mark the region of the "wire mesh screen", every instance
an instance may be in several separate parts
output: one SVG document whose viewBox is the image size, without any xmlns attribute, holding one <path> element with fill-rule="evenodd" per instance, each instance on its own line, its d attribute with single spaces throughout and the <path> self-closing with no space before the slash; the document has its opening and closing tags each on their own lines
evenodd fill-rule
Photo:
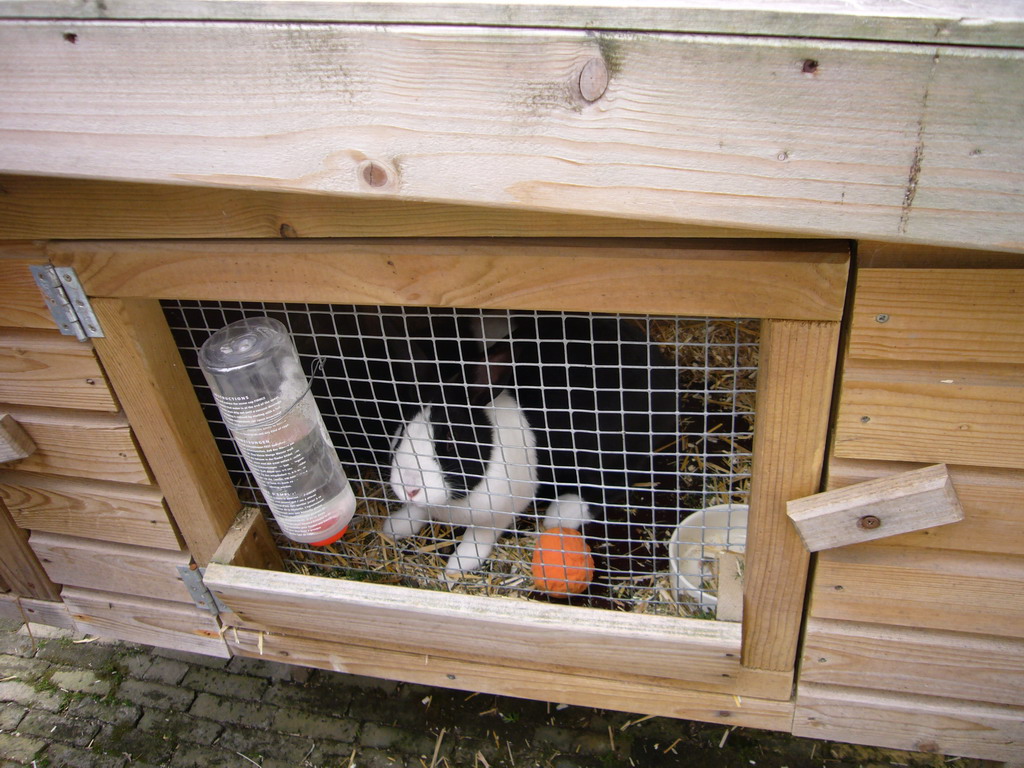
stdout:
<svg viewBox="0 0 1024 768">
<path fill-rule="evenodd" d="M 759 325 L 757 321 L 596 314 L 288 304 L 180 301 L 164 303 L 166 315 L 231 476 L 245 502 L 267 507 L 217 411 L 197 362 L 198 349 L 213 332 L 240 318 L 267 315 L 283 322 L 292 335 L 328 430 L 358 499 L 357 513 L 343 539 L 324 548 L 297 544 L 283 537 L 266 512 L 288 566 L 298 572 L 468 593 L 563 601 L 602 608 L 676 615 L 714 616 L 721 552 L 744 550 L 750 472 Z M 552 529 L 560 529 L 560 551 L 568 540 L 585 544 L 574 560 L 561 552 L 537 551 Z M 545 570 L 551 560 L 562 568 L 562 579 Z"/>
</svg>

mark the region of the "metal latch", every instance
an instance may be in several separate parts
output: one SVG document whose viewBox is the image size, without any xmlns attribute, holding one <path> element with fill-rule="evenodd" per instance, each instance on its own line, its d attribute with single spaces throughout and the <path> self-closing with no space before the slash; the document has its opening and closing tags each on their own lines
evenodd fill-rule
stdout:
<svg viewBox="0 0 1024 768">
<path fill-rule="evenodd" d="M 215 617 L 228 608 L 204 585 L 203 579 L 206 569 L 192 566 L 178 566 L 177 571 L 198 608 L 211 612 Z"/>
<path fill-rule="evenodd" d="M 75 336 L 81 341 L 91 338 L 103 337 L 104 335 L 83 288 L 73 268 L 69 267 L 54 267 L 50 265 L 32 265 L 30 269 L 35 280 L 41 291 L 54 319 L 62 334 Z"/>
</svg>

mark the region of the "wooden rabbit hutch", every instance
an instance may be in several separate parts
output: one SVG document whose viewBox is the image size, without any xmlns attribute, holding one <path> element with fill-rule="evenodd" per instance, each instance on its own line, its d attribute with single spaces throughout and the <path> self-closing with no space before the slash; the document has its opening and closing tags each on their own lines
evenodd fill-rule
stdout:
<svg viewBox="0 0 1024 768">
<path fill-rule="evenodd" d="M 73 2 L 0 0 L 0 602 L 4 615 L 140 642 L 222 656 L 239 654 L 427 684 L 754 727 L 850 742 L 1010 761 L 1024 758 L 1024 92 L 1024 13 L 1012 2 L 947 2 L 883 11 L 846 3 L 490 4 L 486 2 Z M 654 610 L 637 597 L 624 610 L 341 578 L 298 567 L 231 469 L 182 335 L 216 331 L 194 312 L 280 313 L 330 318 L 369 307 L 406 311 L 599 313 L 718 322 L 750 334 L 749 388 L 748 467 L 719 499 L 748 505 L 743 557 L 717 560 L 736 567 L 734 621 Z M 729 439 L 687 456 L 721 464 Z M 338 324 L 308 337 L 346 341 Z M 649 536 L 653 552 L 667 545 L 661 531 Z"/>
</svg>

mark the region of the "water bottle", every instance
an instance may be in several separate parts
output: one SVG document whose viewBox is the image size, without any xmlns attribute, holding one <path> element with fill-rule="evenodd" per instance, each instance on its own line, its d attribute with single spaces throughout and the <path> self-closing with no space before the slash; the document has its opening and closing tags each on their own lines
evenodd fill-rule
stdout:
<svg viewBox="0 0 1024 768">
<path fill-rule="evenodd" d="M 237 321 L 212 334 L 200 348 L 199 362 L 221 414 L 282 532 L 296 542 L 325 546 L 342 537 L 355 510 L 355 497 L 331 442 L 288 331 L 281 322 L 264 316 Z"/>
</svg>

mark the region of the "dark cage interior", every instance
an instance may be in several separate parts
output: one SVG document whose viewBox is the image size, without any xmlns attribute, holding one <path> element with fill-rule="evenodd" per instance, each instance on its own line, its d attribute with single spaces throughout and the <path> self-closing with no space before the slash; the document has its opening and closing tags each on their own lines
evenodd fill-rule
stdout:
<svg viewBox="0 0 1024 768">
<path fill-rule="evenodd" d="M 165 313 L 229 471 L 244 502 L 263 506 L 274 531 L 276 526 L 217 409 L 197 361 L 199 348 L 212 333 L 242 317 L 271 316 L 288 327 L 329 433 L 358 499 L 357 513 L 343 538 L 325 548 L 299 544 L 277 534 L 288 568 L 305 573 L 478 594 L 565 601 L 597 607 L 677 615 L 714 616 L 718 558 L 724 551 L 743 552 L 750 473 L 759 326 L 758 321 L 547 312 L 182 301 L 164 303 Z M 532 564 L 539 535 L 552 527 L 580 532 L 592 554 L 593 572 L 577 578 L 568 597 L 535 579 Z"/>
</svg>

